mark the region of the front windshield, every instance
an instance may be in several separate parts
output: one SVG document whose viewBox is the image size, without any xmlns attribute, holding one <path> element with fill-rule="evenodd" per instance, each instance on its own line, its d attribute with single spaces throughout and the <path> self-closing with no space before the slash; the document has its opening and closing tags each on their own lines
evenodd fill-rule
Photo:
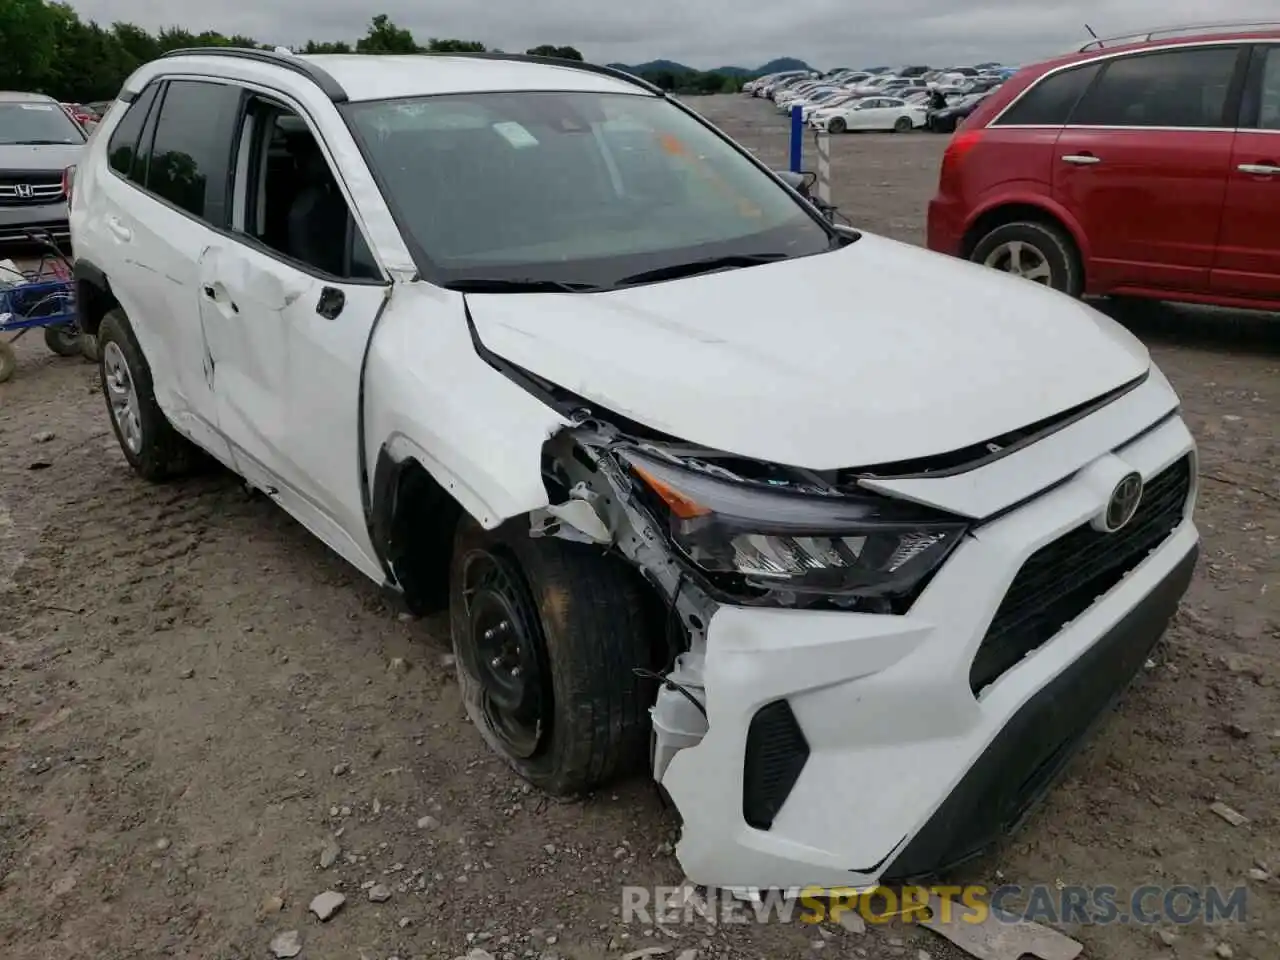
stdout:
<svg viewBox="0 0 1280 960">
<path fill-rule="evenodd" d="M 442 283 L 479 277 L 608 286 L 634 274 L 717 257 L 778 259 L 819 253 L 836 245 L 831 230 L 789 192 L 708 127 L 662 97 L 640 94 L 572 92 L 506 92 L 440 96 L 349 104 L 344 110 L 425 273 Z"/>
<path fill-rule="evenodd" d="M 19 102 L 0 102 L 0 145 L 80 144 L 86 141 L 81 130 L 59 105 L 46 102 Z"/>
</svg>

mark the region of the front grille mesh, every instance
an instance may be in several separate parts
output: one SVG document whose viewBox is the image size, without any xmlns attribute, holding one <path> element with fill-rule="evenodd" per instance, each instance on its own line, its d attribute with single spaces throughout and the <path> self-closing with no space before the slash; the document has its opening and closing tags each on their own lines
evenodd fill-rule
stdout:
<svg viewBox="0 0 1280 960">
<path fill-rule="evenodd" d="M 1102 533 L 1086 524 L 1071 531 L 1033 554 L 1020 569 L 989 627 L 970 669 L 970 686 L 975 695 L 1018 663 L 1025 655 L 1043 645 L 1117 583 L 1172 533 L 1183 519 L 1192 479 L 1192 461 L 1189 454 L 1148 481 L 1138 510 L 1126 526 L 1112 534 Z"/>
</svg>

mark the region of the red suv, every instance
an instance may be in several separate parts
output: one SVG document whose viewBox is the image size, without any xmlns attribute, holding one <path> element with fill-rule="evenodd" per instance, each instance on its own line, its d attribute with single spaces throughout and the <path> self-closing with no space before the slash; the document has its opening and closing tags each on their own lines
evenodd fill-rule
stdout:
<svg viewBox="0 0 1280 960">
<path fill-rule="evenodd" d="M 1235 27 L 1229 31 L 1159 39 L 1152 33 L 1135 42 L 1097 41 L 1074 54 L 1022 69 L 987 99 L 952 138 L 942 159 L 939 189 L 928 210 L 928 247 L 1047 284 L 1072 295 L 1123 295 L 1251 308 L 1280 309 L 1280 30 Z"/>
</svg>

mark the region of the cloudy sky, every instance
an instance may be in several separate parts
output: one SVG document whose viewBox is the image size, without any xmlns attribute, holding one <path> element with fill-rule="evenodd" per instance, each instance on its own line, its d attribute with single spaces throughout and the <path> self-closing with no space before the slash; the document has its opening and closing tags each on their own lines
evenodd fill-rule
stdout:
<svg viewBox="0 0 1280 960">
<path fill-rule="evenodd" d="M 422 40 L 434 36 L 480 40 L 491 47 L 517 51 L 541 43 L 572 44 L 594 61 L 635 63 L 662 57 L 705 69 L 727 63 L 751 67 L 778 56 L 799 56 L 818 66 L 924 63 L 933 65 L 998 60 L 1015 63 L 1068 50 L 1086 41 L 1085 22 L 1104 36 L 1141 28 L 1217 20 L 1280 18 L 1275 0 L 1083 0 L 901 0 L 571 0 L 375 0 L 372 8 L 333 0 L 222 0 L 221 4 L 183 0 L 71 0 L 83 17 L 105 24 L 122 19 L 150 28 L 177 24 L 195 32 L 209 28 L 288 45 L 314 40 L 353 39 L 363 33 L 370 16 L 383 11 Z"/>
</svg>

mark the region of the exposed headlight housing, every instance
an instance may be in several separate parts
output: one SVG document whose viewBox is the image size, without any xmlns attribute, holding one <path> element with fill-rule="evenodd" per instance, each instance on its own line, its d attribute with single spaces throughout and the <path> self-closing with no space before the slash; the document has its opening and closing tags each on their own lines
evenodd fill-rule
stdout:
<svg viewBox="0 0 1280 960">
<path fill-rule="evenodd" d="M 734 593 L 737 586 L 756 596 L 775 591 L 831 600 L 844 607 L 859 607 L 858 600 L 911 597 L 961 540 L 969 524 L 951 515 L 872 495 L 822 496 L 727 480 L 632 450 L 620 454 L 641 486 L 665 514 L 672 543 L 683 556 L 714 583 Z"/>
</svg>

